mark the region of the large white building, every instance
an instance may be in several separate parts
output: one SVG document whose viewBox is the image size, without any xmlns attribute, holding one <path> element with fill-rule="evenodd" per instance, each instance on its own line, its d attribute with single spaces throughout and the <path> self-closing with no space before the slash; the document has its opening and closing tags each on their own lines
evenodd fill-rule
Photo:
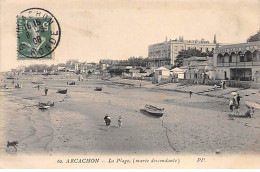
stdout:
<svg viewBox="0 0 260 172">
<path fill-rule="evenodd" d="M 178 38 L 180 39 L 166 41 L 168 40 L 164 41 L 164 42 L 151 45 L 148 46 L 148 66 L 151 67 L 159 67 L 167 65 L 174 65 L 174 62 L 176 58 L 181 50 L 196 49 L 200 50 L 203 52 L 210 52 L 215 50 L 217 45 L 216 41 L 216 37 L 214 35 L 214 39 L 213 43 L 208 42 L 210 41 L 205 41 L 204 39 L 198 40 L 184 40 L 183 37 Z"/>
</svg>

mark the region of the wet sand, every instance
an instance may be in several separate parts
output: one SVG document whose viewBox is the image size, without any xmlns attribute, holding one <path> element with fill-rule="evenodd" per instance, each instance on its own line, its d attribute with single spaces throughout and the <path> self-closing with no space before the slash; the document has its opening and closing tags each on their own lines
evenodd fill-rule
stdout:
<svg viewBox="0 0 260 172">
<path fill-rule="evenodd" d="M 133 85 L 113 84 L 109 81 L 104 81 L 94 76 L 77 82 L 77 76 L 19 76 L 18 82 L 24 86 L 20 89 L 15 89 L 10 79 L 5 81 L 9 89 L 1 89 L 1 131 L 3 136 L 0 141 L 1 151 L 10 154 L 44 154 L 53 155 L 62 153 L 77 154 L 145 154 L 153 155 L 174 154 L 215 154 L 218 149 L 223 154 L 244 154 L 260 154 L 260 117 L 259 110 L 256 110 L 253 118 L 235 118 L 231 121 L 228 116 L 229 112 L 228 99 L 195 94 L 190 98 L 187 93 L 169 91 L 148 86 L 140 87 Z M 146 103 L 165 108 L 164 115 L 161 119 L 139 113 Z M 35 105 L 39 102 L 46 102 L 48 101 L 55 102 L 55 106 L 45 110 L 40 110 Z M 19 144 L 17 153 L 11 148 L 6 148 L 7 140 L 12 141 L 17 140 Z M 31 84 L 38 77 L 45 81 L 45 85 L 40 87 L 40 91 Z M 103 118 L 107 113 L 111 116 L 112 122 L 109 130 L 105 124 Z M 247 96 L 241 103 L 245 100 L 251 100 L 256 102 L 255 98 L 259 96 L 259 90 L 252 96 Z M 69 89 L 66 95 L 56 93 L 58 89 Z M 122 128 L 118 128 L 117 120 L 122 115 L 123 123 Z M 99 92 L 94 90 L 96 86 L 102 86 L 103 90 Z M 44 87 L 49 88 L 48 95 L 44 97 Z M 76 85 L 66 85 L 72 81 L 76 81 Z M 246 109 L 242 107 L 240 112 L 244 113 Z"/>
</svg>

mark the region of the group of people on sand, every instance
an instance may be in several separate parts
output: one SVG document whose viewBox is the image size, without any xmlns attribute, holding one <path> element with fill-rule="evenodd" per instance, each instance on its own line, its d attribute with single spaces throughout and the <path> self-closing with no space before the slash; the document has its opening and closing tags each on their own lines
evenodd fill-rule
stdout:
<svg viewBox="0 0 260 172">
<path fill-rule="evenodd" d="M 227 89 L 226 83 L 224 80 L 223 82 L 221 81 L 219 85 L 219 87 L 216 83 L 213 88 L 215 90 L 217 90 L 218 88 L 223 89 Z"/>
<path fill-rule="evenodd" d="M 249 106 L 250 105 L 246 105 L 248 109 L 245 113 L 244 115 L 240 115 L 240 104 L 241 96 L 239 94 L 235 94 L 229 101 L 229 107 L 231 111 L 231 112 L 235 113 L 232 115 L 237 116 L 249 118 L 252 118 L 254 113 L 254 108 Z"/>
<path fill-rule="evenodd" d="M 108 130 L 111 122 L 111 117 L 108 115 L 107 114 L 104 118 L 106 126 L 108 126 Z M 118 121 L 118 127 L 121 128 L 122 124 L 122 120 L 121 116 L 119 116 Z"/>
</svg>

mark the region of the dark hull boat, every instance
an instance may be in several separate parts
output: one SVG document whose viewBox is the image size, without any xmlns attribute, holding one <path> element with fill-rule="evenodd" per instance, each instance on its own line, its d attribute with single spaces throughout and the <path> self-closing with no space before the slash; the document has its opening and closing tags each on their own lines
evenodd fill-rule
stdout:
<svg viewBox="0 0 260 172">
<path fill-rule="evenodd" d="M 6 79 L 16 79 L 13 77 L 6 77 Z"/>
<path fill-rule="evenodd" d="M 63 90 L 62 89 L 58 89 L 57 93 L 64 94 L 68 93 L 67 92 L 67 89 Z"/>
<path fill-rule="evenodd" d="M 102 87 L 97 87 L 96 86 L 95 91 L 102 91 Z"/>
<path fill-rule="evenodd" d="M 141 113 L 151 115 L 157 117 L 162 117 L 163 115 L 163 113 L 161 112 L 156 112 L 150 111 L 146 109 L 140 109 L 140 111 Z"/>
</svg>

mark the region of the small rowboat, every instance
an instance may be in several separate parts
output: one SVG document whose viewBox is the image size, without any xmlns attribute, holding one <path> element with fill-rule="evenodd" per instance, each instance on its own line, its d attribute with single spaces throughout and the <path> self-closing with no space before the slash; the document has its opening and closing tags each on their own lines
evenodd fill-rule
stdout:
<svg viewBox="0 0 260 172">
<path fill-rule="evenodd" d="M 54 102 L 47 101 L 49 102 L 45 103 L 39 102 L 38 105 L 39 107 L 43 106 L 47 106 L 51 107 L 54 106 Z"/>
<path fill-rule="evenodd" d="M 95 91 L 102 91 L 102 87 L 97 87 L 96 86 Z"/>
<path fill-rule="evenodd" d="M 71 83 L 68 84 L 70 85 L 75 85 L 75 82 L 71 82 Z"/>
<path fill-rule="evenodd" d="M 162 117 L 163 116 L 163 112 L 157 111 L 153 111 L 146 108 L 144 109 L 140 109 L 140 111 L 141 113 L 151 115 L 157 117 Z"/>
<path fill-rule="evenodd" d="M 147 105 L 146 103 L 145 108 L 146 108 L 154 110 L 163 111 L 165 109 L 163 108 L 159 108 L 151 105 Z"/>
<path fill-rule="evenodd" d="M 31 83 L 35 84 L 40 85 L 46 84 L 45 83 L 45 81 L 35 81 Z"/>
<path fill-rule="evenodd" d="M 140 110 L 142 113 L 151 115 L 157 117 L 162 117 L 163 115 L 164 108 L 160 108 L 150 105 L 145 105 L 145 108 Z"/>
<path fill-rule="evenodd" d="M 64 94 L 66 94 L 67 93 L 67 89 L 63 90 L 64 89 L 58 89 L 57 93 Z"/>
<path fill-rule="evenodd" d="M 6 79 L 16 79 L 13 77 L 6 77 Z"/>
<path fill-rule="evenodd" d="M 45 110 L 43 109 L 47 109 L 51 106 L 45 105 L 41 105 L 40 104 L 39 109 Z"/>
</svg>

